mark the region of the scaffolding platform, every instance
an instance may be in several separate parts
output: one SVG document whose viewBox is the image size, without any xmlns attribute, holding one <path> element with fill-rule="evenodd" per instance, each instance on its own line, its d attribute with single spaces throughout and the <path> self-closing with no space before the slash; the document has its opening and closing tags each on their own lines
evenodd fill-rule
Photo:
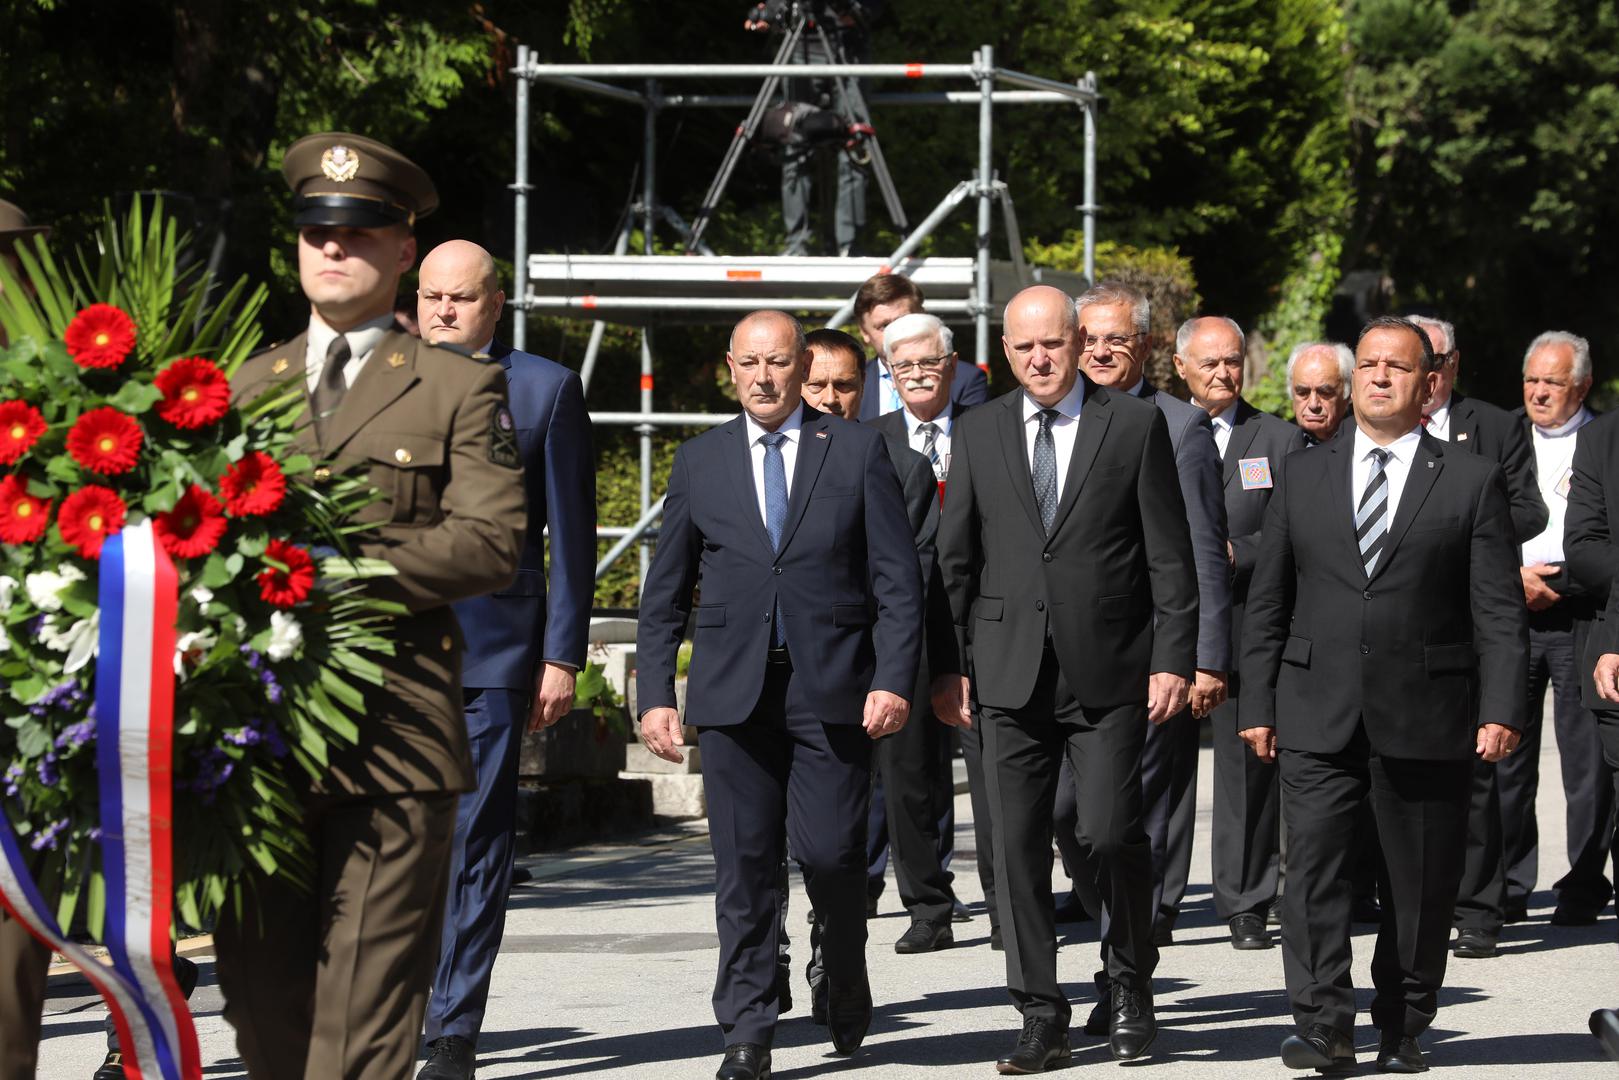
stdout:
<svg viewBox="0 0 1619 1080">
<path fill-rule="evenodd" d="M 759 308 L 777 308 L 809 316 L 833 314 L 846 306 L 851 295 L 871 276 L 883 273 L 901 273 L 924 291 L 928 310 L 950 321 L 967 323 L 978 309 L 976 259 L 968 257 L 912 257 L 893 265 L 881 258 L 786 256 L 531 254 L 528 261 L 529 290 L 525 306 L 533 310 L 589 313 L 592 318 L 626 324 L 715 322 Z M 991 318 L 996 321 L 1007 299 L 1028 284 L 1046 283 L 1075 295 L 1086 288 L 1083 274 L 1030 267 L 1008 260 L 991 260 L 989 273 Z"/>
</svg>

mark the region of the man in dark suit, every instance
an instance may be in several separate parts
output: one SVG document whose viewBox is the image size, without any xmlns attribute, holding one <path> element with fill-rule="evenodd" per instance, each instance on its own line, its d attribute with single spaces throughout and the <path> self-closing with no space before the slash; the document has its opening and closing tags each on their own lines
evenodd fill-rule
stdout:
<svg viewBox="0 0 1619 1080">
<path fill-rule="evenodd" d="M 924 295 L 920 287 L 902 274 L 878 274 L 867 280 L 856 294 L 853 316 L 873 356 L 866 364 L 865 389 L 858 419 L 865 423 L 902 407 L 895 379 L 884 364 L 883 336 L 887 326 L 902 316 L 924 311 Z M 954 406 L 964 408 L 983 403 L 990 398 L 986 370 L 957 357 L 950 400 Z"/>
<path fill-rule="evenodd" d="M 1265 512 L 1278 487 L 1283 459 L 1304 446 L 1303 432 L 1292 424 L 1256 409 L 1242 397 L 1246 352 L 1245 335 L 1233 321 L 1217 316 L 1189 319 L 1178 331 L 1174 367 L 1191 390 L 1193 402 L 1209 413 L 1220 453 L 1232 588 L 1231 641 L 1240 643 L 1247 593 L 1258 555 Z M 1239 680 L 1233 675 L 1228 699 L 1214 710 L 1212 737 L 1215 767 L 1211 857 L 1216 912 L 1228 922 L 1233 947 L 1242 950 L 1269 948 L 1266 917 L 1278 894 L 1280 822 L 1276 769 L 1252 755 L 1237 732 Z"/>
<path fill-rule="evenodd" d="M 1353 1068 L 1355 1000 L 1350 974 L 1351 848 L 1357 809 L 1369 800 L 1385 857 L 1382 922 L 1372 963 L 1372 1019 L 1381 1032 L 1377 1063 L 1381 1071 L 1414 1072 L 1426 1068 L 1418 1037 L 1433 1022 L 1447 957 L 1447 928 L 1461 874 L 1472 761 L 1497 761 L 1513 750 L 1523 726 L 1527 633 L 1504 482 L 1498 464 L 1449 448 L 1420 429 L 1422 406 L 1433 384 L 1430 344 L 1419 329 L 1402 319 L 1378 318 L 1367 324 L 1356 347 L 1355 428 L 1315 451 L 1286 458 L 1280 491 L 1270 502 L 1245 610 L 1239 726 L 1245 739 L 1263 761 L 1279 760 L 1289 864 L 1281 931 L 1286 979 L 1298 1032 L 1282 1043 L 1282 1062 L 1290 1068 L 1332 1070 Z"/>
<path fill-rule="evenodd" d="M 443 936 L 426 1019 L 428 1058 L 417 1080 L 470 1080 L 494 963 L 502 940 L 514 855 L 517 776 L 521 734 L 552 725 L 573 707 L 575 674 L 584 663 L 594 581 L 595 484 L 589 420 L 578 375 L 555 362 L 508 347 L 494 338 L 504 301 L 491 255 L 477 244 L 454 239 L 434 249 L 421 263 L 417 322 L 429 343 L 457 351 L 492 356 L 504 368 L 519 455 L 525 470 L 528 524 L 518 577 L 502 591 L 453 605 L 467 643 L 462 678 L 466 723 L 478 785 L 458 802 Z"/>
<path fill-rule="evenodd" d="M 1191 690 L 1189 714 L 1148 730 L 1142 762 L 1145 825 L 1153 852 L 1154 942 L 1160 946 L 1169 945 L 1188 881 L 1195 828 L 1199 722 L 1225 699 L 1228 670 L 1232 663 L 1230 631 L 1230 575 L 1224 502 L 1221 490 L 1219 452 L 1209 417 L 1203 410 L 1156 388 L 1144 379 L 1144 365 L 1151 346 L 1149 300 L 1138 290 L 1119 282 L 1102 282 L 1078 298 L 1079 317 L 1086 330 L 1082 368 L 1091 381 L 1152 402 L 1164 414 L 1169 429 L 1181 493 L 1187 509 L 1197 571 L 1199 602 L 1197 674 Z M 1058 845 L 1072 845 L 1071 772 L 1058 789 Z M 1078 891 L 1092 910 L 1106 905 L 1089 889 L 1094 870 L 1080 870 Z M 1103 1034 L 1107 1018 L 1100 1005 L 1087 1021 L 1087 1033 Z M 1099 977 L 1105 998 L 1105 970 Z"/>
<path fill-rule="evenodd" d="M 1014 1049 L 997 1063 L 1002 1073 L 1038 1072 L 1069 1057 L 1070 1004 L 1057 979 L 1051 872 L 1052 812 L 1060 761 L 1067 755 L 1078 780 L 1080 845 L 1096 858 L 1112 921 L 1108 930 L 1111 1051 L 1120 1060 L 1142 1055 L 1156 1035 L 1151 983 L 1158 952 L 1152 941 L 1151 853 L 1142 822 L 1140 762 L 1145 731 L 1184 708 L 1197 645 L 1197 589 L 1189 531 L 1164 415 L 1146 403 L 1080 379 L 1080 328 L 1073 299 L 1046 285 L 1019 292 L 1006 307 L 1003 347 L 1021 389 L 962 417 L 957 425 L 938 551 L 957 635 L 954 643 L 932 639 L 935 713 L 958 727 L 972 724 L 971 700 L 979 707 L 995 833 L 995 866 L 1010 993 L 1025 1022 Z"/>
<path fill-rule="evenodd" d="M 818 919 L 827 981 L 827 1017 L 834 1049 L 846 1055 L 858 1048 L 870 1023 L 872 1004 L 865 968 L 864 837 L 870 786 L 870 741 L 904 727 L 919 658 L 923 592 L 914 539 L 893 467 L 880 434 L 805 407 L 799 393 L 811 361 L 801 326 L 784 312 L 764 311 L 743 318 L 733 332 L 727 360 L 744 414 L 681 445 L 673 460 L 659 544 L 644 587 L 637 641 L 641 736 L 651 752 L 674 762 L 684 759 L 674 688 L 677 652 L 689 620 L 695 617 L 686 720 L 698 729 L 715 862 L 720 964 L 713 1005 L 727 1045 L 717 1080 L 755 1080 L 770 1073 L 770 1046 L 778 1012 L 779 871 L 784 833 L 806 873 L 806 885 Z"/>
<path fill-rule="evenodd" d="M 1288 358 L 1286 372 L 1296 423 L 1301 430 L 1306 448 L 1334 438 L 1351 410 L 1353 351 L 1346 345 L 1336 342 L 1304 342 L 1294 348 Z"/>
<path fill-rule="evenodd" d="M 1603 622 L 1597 625 L 1601 637 L 1594 637 L 1591 648 L 1600 654 L 1587 687 L 1593 688 L 1600 705 L 1597 715 L 1605 763 L 1614 781 L 1616 804 L 1619 804 L 1619 640 L 1612 635 L 1612 627 L 1619 624 L 1619 612 L 1614 604 L 1617 593 L 1610 590 L 1608 602 L 1604 610 Z M 1589 1015 L 1589 1027 L 1611 1058 L 1619 1062 L 1619 1008 L 1598 1008 Z M 1608 429 L 1604 456 L 1610 470 L 1619 466 L 1619 455 L 1615 451 L 1611 433 L 1618 414 L 1610 413 L 1603 426 Z M 1614 857 L 1619 861 L 1619 837 L 1615 837 Z"/>
</svg>

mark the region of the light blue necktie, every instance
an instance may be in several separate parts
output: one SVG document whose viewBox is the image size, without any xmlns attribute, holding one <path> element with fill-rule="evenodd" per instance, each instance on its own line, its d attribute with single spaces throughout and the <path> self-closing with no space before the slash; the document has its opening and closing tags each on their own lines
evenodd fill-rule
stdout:
<svg viewBox="0 0 1619 1080">
<path fill-rule="evenodd" d="M 897 385 L 897 381 L 885 367 L 882 372 L 882 377 L 886 403 L 883 412 L 890 412 L 897 411 L 904 406 Z"/>
<path fill-rule="evenodd" d="M 788 492 L 784 458 L 781 448 L 787 436 L 779 432 L 771 432 L 760 437 L 765 449 L 763 474 L 766 527 L 775 553 L 779 553 L 788 511 Z M 773 614 L 772 647 L 784 647 L 786 643 L 785 629 L 781 619 L 778 599 Z"/>
</svg>

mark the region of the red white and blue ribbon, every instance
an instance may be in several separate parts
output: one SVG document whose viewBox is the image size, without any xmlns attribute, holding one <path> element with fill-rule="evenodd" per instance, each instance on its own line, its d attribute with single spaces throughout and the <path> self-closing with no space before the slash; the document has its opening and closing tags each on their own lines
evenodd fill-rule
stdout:
<svg viewBox="0 0 1619 1080">
<path fill-rule="evenodd" d="M 33 881 L 13 831 L 0 813 L 0 901 L 33 935 L 74 962 L 108 1003 L 124 1054 L 125 1075 L 132 1080 L 201 1080 L 200 1054 L 190 1012 L 173 973 L 170 929 L 174 880 L 172 849 L 174 648 L 178 593 L 177 573 L 147 522 L 107 539 L 101 553 L 99 649 L 96 672 L 97 760 L 100 788 L 102 870 L 106 888 L 104 936 L 110 967 L 67 939 Z"/>
</svg>

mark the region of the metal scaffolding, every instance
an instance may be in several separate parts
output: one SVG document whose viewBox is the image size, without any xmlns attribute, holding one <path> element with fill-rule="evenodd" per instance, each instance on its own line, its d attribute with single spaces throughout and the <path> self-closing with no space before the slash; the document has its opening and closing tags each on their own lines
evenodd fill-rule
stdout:
<svg viewBox="0 0 1619 1080">
<path fill-rule="evenodd" d="M 652 439 L 658 427 L 706 426 L 729 418 L 653 412 L 652 370 L 654 322 L 670 317 L 730 316 L 759 306 L 776 306 L 804 313 L 831 313 L 827 325 L 837 327 L 849 320 L 858 283 L 871 273 L 889 271 L 933 280 L 960 293 L 929 300 L 930 310 L 970 316 L 975 328 L 975 358 L 982 364 L 988 355 L 997 288 L 1039 280 L 1070 286 L 1073 275 L 1043 275 L 1025 266 L 1008 186 L 995 178 L 992 165 L 994 105 L 1076 104 L 1083 112 L 1083 196 L 1078 207 L 1084 227 L 1083 270 L 1086 283 L 1094 279 L 1097 82 L 1093 71 L 1071 84 L 996 67 L 991 46 L 983 45 L 968 64 L 887 63 L 790 65 L 791 75 L 907 81 L 969 81 L 974 89 L 867 94 L 870 106 L 978 106 L 978 154 L 975 175 L 958 183 L 885 260 L 830 260 L 746 255 L 743 270 L 698 244 L 699 254 L 686 260 L 652 255 L 659 219 L 683 236 L 688 232 L 679 214 L 657 202 L 656 134 L 659 115 L 669 108 L 748 108 L 756 99 L 749 94 L 665 93 L 662 83 L 696 79 L 758 80 L 782 75 L 782 67 L 770 64 L 541 64 L 527 46 L 519 46 L 516 67 L 516 156 L 514 236 L 513 341 L 518 350 L 526 346 L 526 313 L 537 309 L 580 314 L 595 321 L 581 371 L 587 392 L 607 319 L 631 322 L 642 327 L 639 413 L 592 414 L 597 423 L 631 423 L 640 437 L 640 519 L 634 526 L 602 527 L 600 535 L 618 538 L 597 568 L 598 577 L 638 540 L 643 581 L 650 556 L 649 542 L 663 502 L 652 496 Z M 612 256 L 530 256 L 528 240 L 530 92 L 534 81 L 558 85 L 643 109 L 642 192 L 620 232 Z M 952 212 L 976 198 L 976 253 L 971 260 L 927 259 L 913 254 Z M 1000 202 L 1011 263 L 991 260 L 995 203 Z M 703 269 L 717 263 L 727 289 L 705 288 Z M 615 294 L 574 288 L 579 280 L 611 282 Z M 638 223 L 642 233 L 642 255 L 628 255 L 632 229 Z M 839 279 L 839 269 L 861 274 L 852 282 Z M 639 82 L 639 89 L 615 84 L 613 80 Z M 584 279 L 577 263 L 592 263 Z"/>
</svg>

